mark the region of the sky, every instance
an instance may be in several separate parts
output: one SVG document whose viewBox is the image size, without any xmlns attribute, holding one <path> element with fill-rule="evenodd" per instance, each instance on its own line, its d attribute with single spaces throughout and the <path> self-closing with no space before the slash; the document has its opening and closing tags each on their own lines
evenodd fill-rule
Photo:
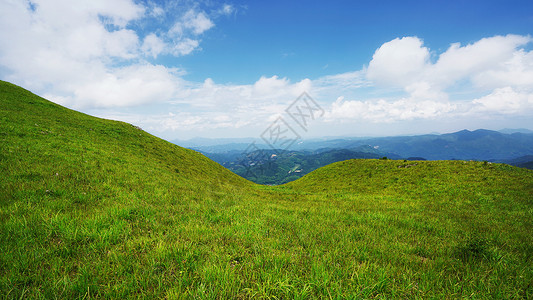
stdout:
<svg viewBox="0 0 533 300">
<path fill-rule="evenodd" d="M 95 116 L 128 122 L 164 139 L 260 137 L 267 131 L 280 126 L 303 138 L 342 136 L 365 137 L 454 132 L 464 129 L 533 128 L 533 1 L 523 1 L 220 1 L 46 0 L 0 0 L 0 79 L 14 83 L 58 104 Z"/>
</svg>

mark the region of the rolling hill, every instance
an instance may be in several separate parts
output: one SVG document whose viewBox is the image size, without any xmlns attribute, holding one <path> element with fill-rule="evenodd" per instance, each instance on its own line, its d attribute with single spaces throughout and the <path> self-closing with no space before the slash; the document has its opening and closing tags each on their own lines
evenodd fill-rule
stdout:
<svg viewBox="0 0 533 300">
<path fill-rule="evenodd" d="M 173 145 L 126 123 L 95 118 L 54 104 L 10 83 L 0 82 L 0 256 L 0 295 L 4 298 L 212 298 L 275 298 L 279 299 L 370 298 L 532 298 L 533 208 L 533 171 L 501 164 L 455 161 L 424 162 L 420 161 L 350 160 L 328 165 L 286 185 L 273 187 L 257 185 L 238 176 L 199 153 Z"/>
</svg>

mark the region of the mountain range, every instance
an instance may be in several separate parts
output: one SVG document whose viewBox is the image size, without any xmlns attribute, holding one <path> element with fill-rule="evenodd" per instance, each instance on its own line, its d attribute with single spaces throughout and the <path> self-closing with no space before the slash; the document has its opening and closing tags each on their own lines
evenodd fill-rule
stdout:
<svg viewBox="0 0 533 300">
<path fill-rule="evenodd" d="M 367 138 L 344 138 L 302 141 L 288 150 L 297 151 L 324 151 L 328 149 L 352 149 L 362 146 L 370 146 L 385 153 L 392 153 L 400 157 L 422 157 L 429 160 L 447 160 L 451 159 L 496 161 L 507 160 L 533 154 L 533 134 L 524 130 L 503 130 L 510 133 L 506 133 L 483 129 L 479 129 L 474 131 L 464 130 L 452 133 L 409 136 L 402 136 Z M 205 140 L 203 144 L 199 144 L 181 141 L 182 145 L 206 153 L 223 153 L 243 151 L 254 139 L 240 139 L 230 143 L 224 143 L 225 139 Z M 257 143 L 262 149 L 269 149 L 268 145 Z M 174 141 L 174 143 L 180 143 L 180 141 Z"/>
<path fill-rule="evenodd" d="M 367 158 L 382 158 L 408 160 L 469 160 L 499 162 L 526 168 L 533 168 L 533 134 L 524 129 L 509 129 L 501 130 L 507 133 L 482 129 L 472 131 L 466 130 L 445 134 L 433 134 L 413 136 L 405 136 L 370 138 L 359 138 L 329 139 L 302 141 L 288 150 L 272 149 L 265 144 L 256 144 L 260 149 L 249 153 L 244 151 L 254 139 L 219 139 L 211 140 L 207 139 L 197 140 L 196 144 L 191 142 L 184 144 L 189 145 L 194 144 L 198 146 L 190 148 L 201 152 L 208 157 L 241 176 L 257 183 L 266 184 L 282 184 L 297 179 L 314 170 L 331 163 L 348 159 Z M 233 143 L 225 144 L 226 140 Z"/>
</svg>

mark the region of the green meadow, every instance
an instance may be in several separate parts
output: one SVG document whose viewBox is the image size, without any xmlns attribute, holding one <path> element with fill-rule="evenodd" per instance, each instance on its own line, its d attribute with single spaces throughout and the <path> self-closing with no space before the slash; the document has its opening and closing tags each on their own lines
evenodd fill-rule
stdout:
<svg viewBox="0 0 533 300">
<path fill-rule="evenodd" d="M 297 180 L 281 186 L 263 186 L 247 181 L 198 153 L 169 143 L 127 123 L 95 118 L 57 105 L 7 82 L 0 82 L 0 299 L 79 299 L 102 298 L 227 299 L 299 299 L 472 298 L 525 299 L 533 297 L 533 171 L 502 164 L 459 161 L 348 160 L 323 167 Z"/>
</svg>

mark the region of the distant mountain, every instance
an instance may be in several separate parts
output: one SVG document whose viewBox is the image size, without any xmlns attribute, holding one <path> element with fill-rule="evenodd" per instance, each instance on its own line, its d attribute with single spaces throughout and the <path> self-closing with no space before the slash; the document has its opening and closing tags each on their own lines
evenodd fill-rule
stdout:
<svg viewBox="0 0 533 300">
<path fill-rule="evenodd" d="M 228 153 L 237 152 L 241 153 L 245 151 L 249 146 L 250 148 L 251 143 L 231 143 L 227 144 L 216 145 L 202 146 L 186 146 L 189 148 L 200 152 L 213 153 L 217 153 L 224 154 Z M 267 145 L 259 144 L 258 147 L 265 149 L 269 148 Z"/>
<path fill-rule="evenodd" d="M 518 164 L 517 166 L 519 167 L 528 169 L 533 170 L 533 161 L 529 161 L 527 162 Z"/>
<path fill-rule="evenodd" d="M 512 129 L 506 128 L 498 131 L 501 133 L 509 134 L 516 133 L 520 133 L 533 134 L 533 130 L 525 129 L 526 128 Z"/>
<path fill-rule="evenodd" d="M 295 145 L 289 150 L 300 151 L 316 151 L 320 149 L 352 149 L 363 146 L 373 147 L 383 153 L 392 153 L 399 157 L 419 157 L 431 160 L 448 160 L 452 159 L 475 160 L 488 160 L 493 161 L 506 160 L 533 154 L 533 133 L 525 133 L 526 129 L 517 129 L 512 133 L 505 133 L 489 130 L 479 129 L 474 131 L 464 130 L 452 133 L 438 135 L 434 134 L 411 136 L 381 137 L 375 138 L 345 138 L 303 141 Z M 227 143 L 215 145 L 191 147 L 196 150 L 212 153 L 223 153 L 235 150 L 245 150 L 250 143 Z M 269 148 L 267 145 L 258 144 L 259 147 Z"/>
<path fill-rule="evenodd" d="M 302 141 L 288 150 L 297 151 L 318 151 L 322 149 L 332 150 L 337 149 L 355 149 L 359 147 L 371 147 L 382 153 L 389 153 L 401 158 L 418 157 L 430 160 L 448 160 L 452 159 L 497 161 L 513 159 L 519 157 L 533 154 L 533 133 L 524 133 L 520 132 L 506 133 L 490 130 L 480 129 L 474 131 L 464 130 L 452 133 L 438 135 L 432 134 L 412 136 L 381 137 L 375 138 L 350 138 Z M 192 148 L 203 152 L 216 153 L 227 153 L 237 149 L 243 151 L 250 145 L 243 143 L 228 144 L 193 147 Z M 268 148 L 268 145 L 259 145 L 259 147 Z"/>
<path fill-rule="evenodd" d="M 251 143 L 229 143 L 216 145 L 217 140 L 223 143 L 232 139 L 202 140 L 197 140 L 197 145 L 201 142 L 204 146 L 191 147 L 236 173 L 256 183 L 269 184 L 281 184 L 298 178 L 318 168 L 334 162 L 350 159 L 363 158 L 377 158 L 386 157 L 390 159 L 421 160 L 482 160 L 507 163 L 519 167 L 531 168 L 533 159 L 533 134 L 520 132 L 506 133 L 490 130 L 481 129 L 473 131 L 466 130 L 445 134 L 432 134 L 413 136 L 381 137 L 377 138 L 350 138 L 316 139 L 305 141 L 295 144 L 292 148 L 280 155 L 278 151 L 271 149 L 265 144 L 256 143 L 261 153 L 255 152 L 247 153 L 248 157 L 253 155 L 255 160 L 250 160 L 243 154 Z M 262 154 L 265 158 L 257 160 Z"/>
<path fill-rule="evenodd" d="M 399 159 L 400 157 L 391 153 L 384 153 L 368 146 L 363 146 L 353 149 L 321 149 L 314 151 L 282 151 L 270 149 L 260 150 L 254 151 L 244 154 L 240 151 L 229 151 L 225 153 L 203 153 L 203 154 L 239 175 L 247 179 L 260 184 L 277 185 L 289 182 L 297 179 L 323 166 L 336 162 L 352 159 L 374 159 L 388 157 L 388 158 Z"/>
<path fill-rule="evenodd" d="M 481 129 L 473 131 L 465 130 L 453 133 L 438 135 L 428 135 L 404 137 L 379 138 L 361 141 L 374 146 L 383 151 L 395 153 L 403 157 L 419 156 L 431 160 L 447 160 L 452 159 L 475 160 L 494 160 L 509 159 L 526 155 L 533 154 L 533 134 L 516 133 L 510 134 L 506 134 L 495 131 Z"/>
<path fill-rule="evenodd" d="M 529 169 L 533 169 L 533 155 L 527 155 L 525 156 L 520 157 L 513 159 L 500 161 L 500 162 L 515 166 Z"/>
<path fill-rule="evenodd" d="M 197 137 L 192 139 L 184 140 L 177 139 L 169 141 L 177 145 L 188 148 L 198 148 L 218 146 L 225 146 L 223 145 L 233 146 L 242 144 L 243 145 L 248 145 L 255 140 L 252 138 L 205 138 Z"/>
<path fill-rule="evenodd" d="M 452 133 L 437 135 L 432 135 L 406 136 L 375 138 L 362 140 L 338 140 L 334 142 L 336 147 L 343 148 L 350 148 L 361 145 L 369 145 L 384 152 L 394 153 L 402 157 L 422 157 L 431 160 L 447 160 L 452 159 L 475 160 L 495 160 L 510 159 L 526 155 L 533 154 L 533 134 L 521 133 L 506 134 L 495 131 L 480 129 L 474 131 L 464 130 Z"/>
</svg>

